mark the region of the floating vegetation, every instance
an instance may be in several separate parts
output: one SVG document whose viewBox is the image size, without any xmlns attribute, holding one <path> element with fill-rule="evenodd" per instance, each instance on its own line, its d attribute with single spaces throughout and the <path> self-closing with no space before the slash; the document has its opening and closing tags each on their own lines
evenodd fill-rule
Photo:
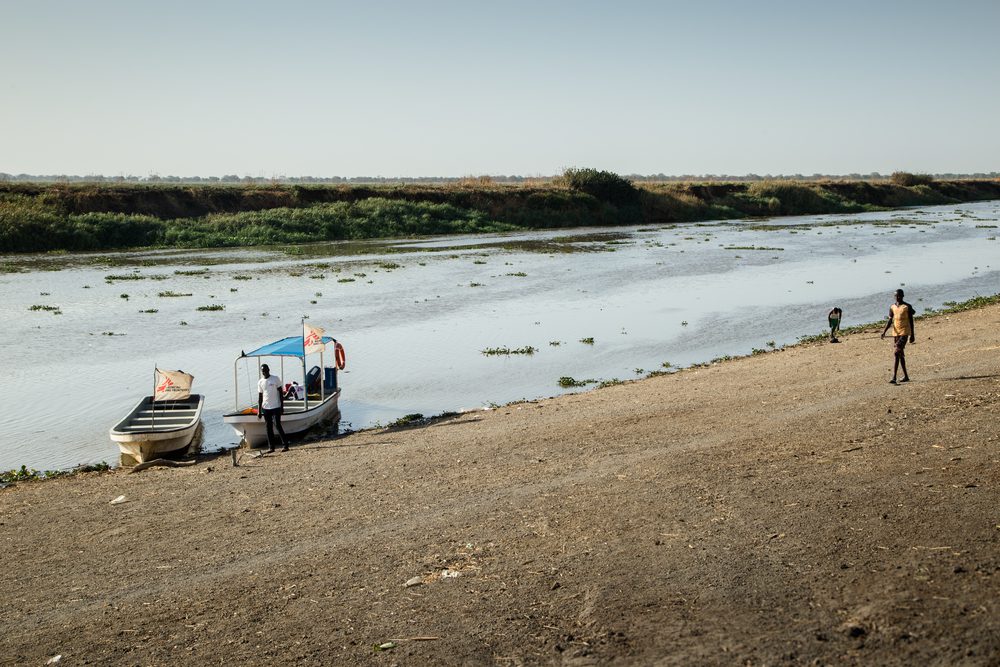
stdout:
<svg viewBox="0 0 1000 667">
<path fill-rule="evenodd" d="M 28 271 L 22 267 L 7 263 L 3 263 L 5 264 L 0 264 L 0 274 L 7 273 L 22 273 Z"/>
<path fill-rule="evenodd" d="M 347 277 L 348 278 L 341 278 L 336 281 L 339 283 L 344 283 L 355 282 L 355 280 L 356 279 Z"/>
<path fill-rule="evenodd" d="M 611 378 L 613 379 L 603 381 L 599 383 L 598 388 L 603 388 L 618 385 L 624 384 L 625 382 L 617 378 Z"/>
<path fill-rule="evenodd" d="M 252 280 L 252 276 L 246 275 L 234 275 L 233 278 L 234 280 L 243 281 L 247 281 Z"/>
<path fill-rule="evenodd" d="M 994 229 L 998 227 L 997 225 L 987 224 L 984 224 L 980 225 L 975 225 L 975 228 L 981 228 Z"/>
<path fill-rule="evenodd" d="M 469 287 L 474 287 L 472 288 L 479 287 L 483 287 L 484 285 L 483 283 L 473 282 L 472 281 L 469 285 Z"/>
<path fill-rule="evenodd" d="M 309 276 L 310 279 L 324 279 L 327 277 L 323 274 L 314 274 Z"/>
<path fill-rule="evenodd" d="M 180 327 L 181 326 L 188 326 L 188 324 L 187 322 L 182 320 L 182 321 L 179 322 Z"/>
<path fill-rule="evenodd" d="M 488 264 L 486 263 L 488 262 L 481 260 L 475 260 L 474 259 L 473 264 L 482 265 Z"/>
<path fill-rule="evenodd" d="M 110 337 L 119 336 L 124 336 L 127 334 L 122 333 L 118 333 L 109 331 L 104 331 L 101 335 Z"/>
<path fill-rule="evenodd" d="M 148 314 L 158 313 L 158 309 L 147 309 L 145 310 L 140 310 L 139 313 L 143 313 Z"/>
<path fill-rule="evenodd" d="M 230 288 L 230 291 L 231 293 L 238 292 L 238 288 Z"/>
<path fill-rule="evenodd" d="M 188 276 L 194 276 L 207 274 L 210 271 L 207 267 L 202 269 L 182 270 L 175 270 L 174 273 L 175 275 Z"/>
<path fill-rule="evenodd" d="M 520 348 L 496 347 L 483 349 L 480 353 L 486 356 L 517 355 L 532 355 L 538 350 L 532 346 L 525 346 Z"/>
<path fill-rule="evenodd" d="M 591 337 L 580 338 L 579 342 L 588 345 L 594 345 L 594 339 L 595 338 Z"/>
<path fill-rule="evenodd" d="M 52 295 L 48 292 L 40 292 L 40 296 L 49 296 Z"/>
<path fill-rule="evenodd" d="M 516 277 L 525 277 L 528 275 L 524 272 L 513 272 L 511 273 L 504 274 L 507 276 Z"/>
<path fill-rule="evenodd" d="M 128 293 L 123 293 L 121 295 L 120 293 L 120 298 L 127 300 L 130 298 Z"/>
<path fill-rule="evenodd" d="M 558 381 L 559 386 L 565 388 L 570 388 L 583 387 L 588 385 L 597 383 L 597 380 L 592 379 L 578 380 L 570 376 L 561 376 Z"/>
<path fill-rule="evenodd" d="M 354 273 L 354 276 L 358 278 L 363 278 L 367 277 L 367 274 L 362 272 L 357 272 L 359 273 Z"/>
<path fill-rule="evenodd" d="M 35 304 L 37 305 L 33 305 L 28 309 L 31 311 L 43 311 L 56 313 L 61 311 L 59 306 L 43 305 Z"/>
<path fill-rule="evenodd" d="M 321 297 L 323 296 L 322 292 L 315 292 L 314 296 L 317 297 Z"/>
<path fill-rule="evenodd" d="M 392 270 L 402 268 L 400 264 L 392 262 L 383 262 L 378 264 L 379 267 L 385 270 Z"/>
<path fill-rule="evenodd" d="M 554 347 L 562 345 L 562 341 L 555 340 L 553 341 L 549 341 L 549 345 Z"/>
<path fill-rule="evenodd" d="M 765 343 L 769 348 L 774 349 L 775 349 L 776 345 L 776 341 L 772 340 L 770 340 Z"/>
<path fill-rule="evenodd" d="M 662 368 L 667 369 L 672 368 L 672 364 L 668 361 L 664 361 L 661 365 Z"/>
<path fill-rule="evenodd" d="M 315 300 L 310 300 L 309 303 L 313 305 L 317 304 L 317 301 Z"/>
<path fill-rule="evenodd" d="M 686 320 L 681 322 L 681 326 L 688 326 L 688 322 Z"/>
<path fill-rule="evenodd" d="M 165 291 L 158 292 L 158 297 L 188 297 L 192 296 L 192 293 L 181 293 L 169 290 Z"/>
<path fill-rule="evenodd" d="M 225 311 L 225 306 L 221 304 L 213 304 L 211 305 L 200 306 L 195 310 L 200 311 Z"/>
<path fill-rule="evenodd" d="M 632 371 L 637 375 L 641 375 L 645 373 L 645 369 L 641 368 L 636 368 Z"/>
<path fill-rule="evenodd" d="M 751 351 L 752 356 L 755 356 L 768 353 L 767 349 L 756 348 L 754 347 Z"/>
<path fill-rule="evenodd" d="M 754 246 L 725 246 L 724 249 L 727 250 L 743 250 L 766 251 L 784 251 L 783 247 Z"/>
<path fill-rule="evenodd" d="M 148 277 L 141 274 L 135 273 L 130 274 L 111 274 L 104 277 L 105 281 L 109 283 L 115 281 L 145 280 Z"/>
</svg>

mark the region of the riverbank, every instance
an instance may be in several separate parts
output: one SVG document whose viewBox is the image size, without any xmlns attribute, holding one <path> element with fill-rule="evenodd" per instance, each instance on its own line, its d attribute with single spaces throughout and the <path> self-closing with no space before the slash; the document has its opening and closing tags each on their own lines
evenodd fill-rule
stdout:
<svg viewBox="0 0 1000 667">
<path fill-rule="evenodd" d="M 1000 180 L 937 180 L 913 176 L 914 181 L 767 181 L 720 183 L 630 183 L 611 173 L 577 169 L 586 177 L 539 184 L 501 185 L 487 181 L 445 185 L 165 185 L 30 183 L 0 182 L 0 253 L 137 249 L 235 247 L 444 234 L 481 233 L 529 229 L 673 223 L 758 217 L 844 213 L 1000 199 Z"/>
<path fill-rule="evenodd" d="M 891 386 L 891 347 L 871 330 L 844 336 L 840 345 L 811 344 L 585 393 L 466 414 L 412 428 L 364 432 L 262 458 L 245 458 L 237 468 L 223 458 L 190 468 L 85 474 L 0 491 L 5 587 L 0 653 L 9 663 L 38 663 L 60 654 L 65 662 L 201 664 L 223 660 L 257 664 L 646 664 L 826 664 L 991 664 L 1000 651 L 1000 526 L 998 482 L 1000 305 L 919 321 L 916 344 L 907 350 L 913 383 Z"/>
</svg>

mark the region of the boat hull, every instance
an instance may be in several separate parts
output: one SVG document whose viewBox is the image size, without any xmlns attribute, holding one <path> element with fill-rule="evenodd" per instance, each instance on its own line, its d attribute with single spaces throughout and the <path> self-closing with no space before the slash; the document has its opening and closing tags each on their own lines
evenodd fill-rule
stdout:
<svg viewBox="0 0 1000 667">
<path fill-rule="evenodd" d="M 183 450 L 190 446 L 201 429 L 201 414 L 205 397 L 194 394 L 189 401 L 172 401 L 160 406 L 154 411 L 150 410 L 151 397 L 144 397 L 125 418 L 109 431 L 110 439 L 118 445 L 124 461 L 140 463 Z"/>
<path fill-rule="evenodd" d="M 282 428 L 288 437 L 302 434 L 319 423 L 335 419 L 339 413 L 338 404 L 341 390 L 337 388 L 331 395 L 327 396 L 323 402 L 310 405 L 308 410 L 286 410 L 281 417 Z M 255 413 L 246 410 L 223 415 L 224 422 L 230 425 L 236 433 L 242 437 L 244 443 L 251 448 L 263 447 L 267 444 L 266 425 L 264 420 Z"/>
</svg>

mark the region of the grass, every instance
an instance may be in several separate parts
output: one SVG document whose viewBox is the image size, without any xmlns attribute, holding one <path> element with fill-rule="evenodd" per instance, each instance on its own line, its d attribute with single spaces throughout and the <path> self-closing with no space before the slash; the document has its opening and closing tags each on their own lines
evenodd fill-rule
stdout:
<svg viewBox="0 0 1000 667">
<path fill-rule="evenodd" d="M 386 428 L 395 428 L 407 426 L 424 420 L 424 415 L 420 413 L 412 413 L 403 416 L 386 425 Z"/>
<path fill-rule="evenodd" d="M 219 304 L 213 304 L 211 305 L 200 306 L 195 310 L 200 311 L 224 311 L 226 306 Z"/>
<path fill-rule="evenodd" d="M 44 470 L 30 469 L 23 465 L 18 469 L 13 469 L 6 471 L 0 471 L 0 483 L 9 484 L 19 482 L 40 481 L 82 473 L 91 472 L 102 472 L 110 469 L 110 465 L 103 461 L 97 464 L 82 465 L 68 470 Z"/>
<path fill-rule="evenodd" d="M 595 338 L 591 337 L 580 338 L 579 342 L 588 345 L 594 345 L 594 339 Z"/>
<path fill-rule="evenodd" d="M 192 296 L 192 293 L 182 293 L 176 292 L 169 290 L 158 292 L 158 297 L 170 298 L 175 297 L 188 297 Z"/>
</svg>

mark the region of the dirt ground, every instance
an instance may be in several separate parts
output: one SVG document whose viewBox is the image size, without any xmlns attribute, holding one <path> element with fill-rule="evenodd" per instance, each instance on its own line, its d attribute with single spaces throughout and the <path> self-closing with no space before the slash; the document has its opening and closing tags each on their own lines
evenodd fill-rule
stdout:
<svg viewBox="0 0 1000 667">
<path fill-rule="evenodd" d="M 580 394 L 461 415 L 405 429 L 362 432 L 233 465 L 227 458 L 206 459 L 189 468 L 87 474 L 41 483 L 22 483 L 0 492 L 0 663 L 41 664 L 59 654 L 63 664 L 523 665 L 541 664 L 734 665 L 998 665 L 1000 657 L 1000 306 L 917 322 L 917 343 L 907 348 L 912 383 L 890 386 L 891 344 L 872 332 L 844 337 L 839 345 L 813 344 Z"/>
</svg>

